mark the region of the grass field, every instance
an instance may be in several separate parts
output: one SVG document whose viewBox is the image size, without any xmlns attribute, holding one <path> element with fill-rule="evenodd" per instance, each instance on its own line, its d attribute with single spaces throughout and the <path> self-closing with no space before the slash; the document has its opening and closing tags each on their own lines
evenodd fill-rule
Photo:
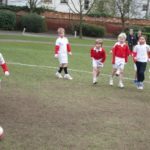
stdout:
<svg viewBox="0 0 150 150">
<path fill-rule="evenodd" d="M 2 77 L 2 89 L 0 89 L 0 125 L 4 128 L 5 134 L 4 140 L 0 141 L 0 150 L 146 150 L 150 149 L 150 93 L 150 83 L 148 69 L 146 72 L 145 89 L 142 91 L 137 90 L 134 85 L 132 79 L 134 76 L 133 64 L 131 58 L 125 69 L 125 88 L 120 90 L 117 86 L 118 81 L 116 76 L 114 88 L 108 85 L 109 75 L 111 72 L 111 55 L 109 54 L 110 48 L 114 43 L 116 41 L 106 40 L 104 42 L 104 47 L 106 47 L 107 53 L 107 59 L 98 83 L 95 87 L 92 84 L 92 70 L 90 57 L 89 55 L 90 45 L 93 45 L 94 41 L 95 40 L 87 39 L 80 40 L 71 38 L 70 40 L 72 47 L 73 56 L 69 58 L 69 73 L 75 78 L 71 81 L 58 79 L 54 76 L 58 66 L 58 62 L 54 57 L 54 44 L 55 38 L 51 37 L 39 37 L 16 35 L 6 35 L 0 34 L 0 51 L 4 56 L 10 70 L 11 74 L 9 78 L 4 76 L 0 70 L 0 74 Z"/>
</svg>

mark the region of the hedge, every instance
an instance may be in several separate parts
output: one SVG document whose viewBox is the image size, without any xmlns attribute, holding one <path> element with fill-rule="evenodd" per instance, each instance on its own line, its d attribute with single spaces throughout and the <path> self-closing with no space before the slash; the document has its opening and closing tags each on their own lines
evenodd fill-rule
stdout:
<svg viewBox="0 0 150 150">
<path fill-rule="evenodd" d="M 33 13 L 29 13 L 31 14 L 28 14 L 22 17 L 21 20 L 21 25 L 22 29 L 25 28 L 26 28 L 26 31 L 31 32 L 36 32 L 34 33 L 42 32 L 46 31 L 46 25 L 44 17 L 43 19 L 40 15 Z"/>
<path fill-rule="evenodd" d="M 0 28 L 6 30 L 13 30 L 15 28 L 16 22 L 16 17 L 15 13 L 12 12 L 7 10 L 0 10 Z"/>
<path fill-rule="evenodd" d="M 82 27 L 82 32 L 83 36 L 96 37 L 103 37 L 105 34 L 105 28 L 100 26 L 98 26 L 87 24 L 83 24 Z M 73 26 L 73 31 L 77 31 L 78 35 L 79 33 L 79 24 L 77 24 Z"/>
<path fill-rule="evenodd" d="M 146 36 L 147 45 L 148 43 L 150 46 L 150 33 L 145 32 L 141 33 Z"/>
</svg>

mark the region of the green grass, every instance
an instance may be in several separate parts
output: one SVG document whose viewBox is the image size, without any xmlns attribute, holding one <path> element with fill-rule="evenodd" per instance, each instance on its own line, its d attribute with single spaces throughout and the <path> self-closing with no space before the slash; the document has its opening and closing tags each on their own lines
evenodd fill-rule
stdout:
<svg viewBox="0 0 150 150">
<path fill-rule="evenodd" d="M 150 137 L 150 121 L 149 117 L 150 111 L 150 97 L 149 93 L 150 87 L 148 70 L 146 74 L 146 78 L 145 89 L 142 91 L 138 91 L 130 80 L 125 80 L 125 88 L 120 90 L 117 86 L 117 77 L 115 80 L 115 86 L 111 88 L 108 84 L 109 77 L 108 76 L 111 72 L 111 56 L 109 53 L 110 49 L 106 47 L 107 53 L 107 59 L 104 67 L 102 70 L 103 75 L 99 77 L 99 83 L 95 86 L 92 85 L 92 74 L 90 73 L 92 70 L 91 62 L 89 53 L 90 49 L 89 43 L 90 44 L 94 43 L 94 40 L 88 40 L 70 39 L 72 46 L 73 57 L 69 57 L 69 63 L 70 73 L 75 78 L 71 81 L 55 79 L 56 68 L 40 67 L 43 66 L 58 67 L 58 62 L 54 57 L 54 44 L 49 44 L 49 42 L 54 43 L 55 38 L 41 37 L 32 37 L 9 35 L 0 35 L 0 39 L 6 39 L 2 43 L 0 40 L 0 51 L 4 56 L 7 62 L 16 62 L 24 64 L 31 64 L 40 66 L 38 67 L 33 67 L 8 64 L 11 74 L 9 78 L 3 76 L 1 71 L 0 73 L 2 77 L 2 88 L 0 91 L 0 125 L 3 126 L 5 133 L 5 139 L 0 142 L 0 150 L 74 150 L 145 150 L 149 149 L 150 145 L 149 141 Z M 125 76 L 132 79 L 134 76 L 133 64 L 131 58 L 125 69 Z M 104 47 L 113 45 L 115 41 L 107 40 L 104 43 Z M 87 46 L 73 45 L 74 44 L 87 44 Z M 44 43 L 38 43 L 38 41 L 43 41 Z M 9 39 L 14 40 L 15 41 L 7 41 Z M 17 40 L 22 40 L 27 42 L 22 42 Z M 89 73 L 81 72 L 83 71 L 88 71 Z"/>
</svg>

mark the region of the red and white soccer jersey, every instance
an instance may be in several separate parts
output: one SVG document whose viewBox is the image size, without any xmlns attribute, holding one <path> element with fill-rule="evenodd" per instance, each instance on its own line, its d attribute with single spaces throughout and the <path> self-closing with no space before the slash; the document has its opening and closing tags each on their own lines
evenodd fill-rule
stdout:
<svg viewBox="0 0 150 150">
<path fill-rule="evenodd" d="M 4 75 L 9 75 L 8 68 L 3 57 L 1 53 L 0 54 L 0 64 L 2 68 L 4 73 L 6 74 Z"/>
<path fill-rule="evenodd" d="M 61 65 L 62 64 L 68 63 L 68 52 L 71 52 L 71 48 L 68 40 L 66 37 L 58 37 L 56 41 L 55 48 L 55 54 L 58 54 L 58 58 Z"/>
<path fill-rule="evenodd" d="M 105 62 L 106 58 L 106 53 L 104 49 L 102 48 L 98 49 L 95 47 L 93 48 L 92 48 L 90 53 L 91 55 L 93 67 L 103 67 L 103 63 Z"/>
<path fill-rule="evenodd" d="M 126 64 L 128 61 L 128 56 L 130 55 L 130 51 L 128 45 L 126 43 L 122 44 L 121 45 L 118 41 L 114 46 L 112 50 L 112 63 L 114 68 L 118 69 L 121 68 L 119 69 L 124 69 L 125 62 Z"/>
</svg>

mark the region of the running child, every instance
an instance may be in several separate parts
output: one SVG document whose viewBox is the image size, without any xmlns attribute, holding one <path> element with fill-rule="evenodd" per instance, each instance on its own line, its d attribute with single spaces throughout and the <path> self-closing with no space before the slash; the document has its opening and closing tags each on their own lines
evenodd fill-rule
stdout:
<svg viewBox="0 0 150 150">
<path fill-rule="evenodd" d="M 135 46 L 133 51 L 134 53 L 134 59 L 136 64 L 137 70 L 137 89 L 143 90 L 144 86 L 143 82 L 145 78 L 145 72 L 148 60 L 148 54 L 150 51 L 150 47 L 146 44 L 146 40 L 144 36 L 141 36 L 139 39 L 139 44 Z"/>
<path fill-rule="evenodd" d="M 106 59 L 106 53 L 103 47 L 102 48 L 103 42 L 101 39 L 96 39 L 95 46 L 91 49 L 90 53 L 91 53 L 92 62 L 93 70 L 93 84 L 96 84 L 97 83 L 97 79 L 100 73 L 101 69 L 104 65 L 104 63 Z"/>
<path fill-rule="evenodd" d="M 124 33 L 120 33 L 118 36 L 118 42 L 113 46 L 112 53 L 112 63 L 113 65 L 112 74 L 111 74 L 109 83 L 112 87 L 113 83 L 113 78 L 118 71 L 119 82 L 118 86 L 121 88 L 124 88 L 123 80 L 124 68 L 125 65 L 128 61 L 128 56 L 130 55 L 130 51 L 128 45 L 127 43 L 126 45 L 126 34 Z"/>
<path fill-rule="evenodd" d="M 59 58 L 58 59 L 60 65 L 59 66 L 58 72 L 57 70 L 56 75 L 59 78 L 63 78 L 62 74 L 61 74 L 64 69 L 64 78 L 67 79 L 71 80 L 73 79 L 68 73 L 68 54 L 71 55 L 72 55 L 71 51 L 71 47 L 68 40 L 65 36 L 65 29 L 63 28 L 58 28 L 58 37 L 56 41 L 55 50 L 55 58 Z"/>
</svg>

